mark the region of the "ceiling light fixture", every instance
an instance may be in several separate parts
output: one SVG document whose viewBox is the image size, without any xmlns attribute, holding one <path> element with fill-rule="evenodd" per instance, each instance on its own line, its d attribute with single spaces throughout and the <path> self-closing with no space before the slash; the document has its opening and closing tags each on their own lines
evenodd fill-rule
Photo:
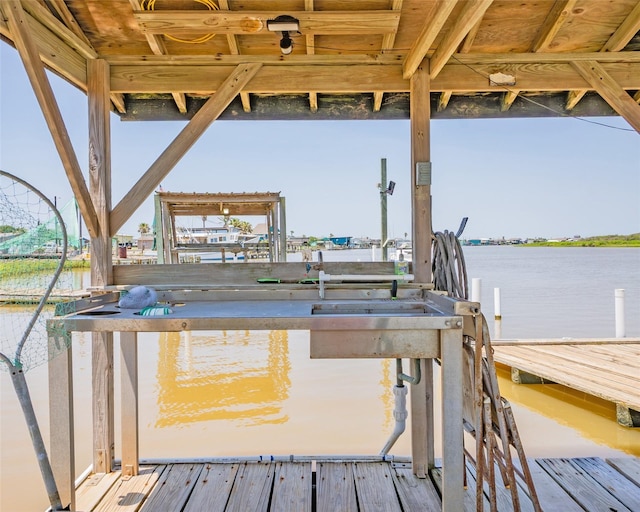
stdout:
<svg viewBox="0 0 640 512">
<path fill-rule="evenodd" d="M 282 36 L 280 43 L 280 48 L 283 55 L 291 54 L 293 49 L 293 42 L 289 34 L 291 32 L 299 32 L 299 20 L 289 15 L 281 15 L 272 20 L 267 20 L 267 30 L 274 32 L 280 32 Z"/>
</svg>

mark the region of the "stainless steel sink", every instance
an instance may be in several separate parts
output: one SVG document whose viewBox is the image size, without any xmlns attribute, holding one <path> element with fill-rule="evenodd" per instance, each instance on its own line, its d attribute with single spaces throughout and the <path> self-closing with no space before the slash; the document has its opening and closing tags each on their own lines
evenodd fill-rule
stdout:
<svg viewBox="0 0 640 512">
<path fill-rule="evenodd" d="M 406 301 L 385 300 L 383 301 L 367 301 L 355 302 L 351 301 L 339 302 L 325 302 L 313 304 L 311 314 L 316 315 L 399 315 L 425 315 L 428 311 L 428 307 L 424 302 L 410 301 Z"/>
</svg>

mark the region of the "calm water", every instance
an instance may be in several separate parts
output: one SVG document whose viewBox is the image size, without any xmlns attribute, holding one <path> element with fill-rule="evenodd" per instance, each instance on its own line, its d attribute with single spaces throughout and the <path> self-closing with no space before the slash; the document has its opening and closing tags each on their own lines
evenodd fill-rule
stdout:
<svg viewBox="0 0 640 512">
<path fill-rule="evenodd" d="M 309 335 L 306 331 L 142 333 L 139 346 L 141 407 L 140 414 L 142 458 L 275 454 L 378 454 L 393 428 L 392 398 L 395 364 L 385 360 L 325 361 L 309 359 Z M 628 337 L 640 337 L 640 249 L 465 247 L 469 278 L 482 278 L 482 308 L 493 329 L 493 288 L 502 289 L 502 337 L 614 337 L 614 289 L 626 289 L 626 331 Z M 527 454 L 531 456 L 640 456 L 640 433 L 616 425 L 614 407 L 604 403 L 586 403 L 581 396 L 565 393 L 556 386 L 514 386 L 505 374 L 500 376 L 502 393 L 512 402 Z M 0 511 L 7 512 L 28 512 L 44 510 L 48 503 L 29 436 L 8 375 L 1 371 Z M 77 472 L 89 466 L 91 412 L 89 391 L 90 375 L 90 337 L 76 334 L 74 340 L 75 403 L 77 422 Z M 44 437 L 48 440 L 47 380 L 46 367 L 40 366 L 26 373 Z M 324 252 L 324 260 L 371 260 L 371 250 Z M 396 455 L 410 454 L 410 437 L 407 431 L 391 450 Z M 119 370 L 116 352 L 116 378 Z"/>
</svg>

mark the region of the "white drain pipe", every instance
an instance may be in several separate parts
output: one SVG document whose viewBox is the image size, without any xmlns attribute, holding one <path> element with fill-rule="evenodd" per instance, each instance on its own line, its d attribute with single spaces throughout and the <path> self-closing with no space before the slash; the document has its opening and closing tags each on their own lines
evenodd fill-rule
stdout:
<svg viewBox="0 0 640 512">
<path fill-rule="evenodd" d="M 395 399 L 395 405 L 393 413 L 395 420 L 395 427 L 387 442 L 380 453 L 381 456 L 385 456 L 389 451 L 403 432 L 405 431 L 406 424 L 406 420 L 408 416 L 408 412 L 406 408 L 406 397 L 409 389 L 403 385 L 395 385 L 393 391 Z"/>
</svg>

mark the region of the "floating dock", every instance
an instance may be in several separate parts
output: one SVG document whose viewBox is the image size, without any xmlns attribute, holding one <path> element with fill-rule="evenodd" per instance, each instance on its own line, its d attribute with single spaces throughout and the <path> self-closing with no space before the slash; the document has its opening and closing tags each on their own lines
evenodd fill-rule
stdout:
<svg viewBox="0 0 640 512">
<path fill-rule="evenodd" d="M 241 461 L 211 461 L 160 463 L 143 463 L 137 476 L 123 477 L 120 470 L 104 474 L 91 474 L 80 484 L 76 497 L 77 510 L 88 512 L 146 511 L 165 512 L 180 510 L 187 512 L 209 510 L 213 511 L 334 512 L 367 511 L 428 512 L 441 510 L 439 491 L 439 469 L 433 470 L 431 478 L 419 479 L 413 475 L 409 464 L 404 462 L 341 460 L 302 458 L 298 460 Z M 546 512 L 575 512 L 587 510 L 604 510 L 629 511 L 640 510 L 640 458 L 603 459 L 599 458 L 553 459 L 530 459 L 529 463 L 542 509 Z M 464 512 L 475 512 L 475 475 L 468 466 Z M 496 503 L 501 512 L 512 512 L 511 492 L 499 484 L 496 489 Z M 519 487 L 520 507 L 522 511 L 533 511 L 533 506 L 523 489 Z M 485 510 L 489 510 L 489 497 L 485 491 Z"/>
<path fill-rule="evenodd" d="M 618 423 L 630 427 L 640 427 L 640 339 L 613 338 L 593 340 L 584 339 L 548 340 L 497 340 L 492 342 L 495 362 L 511 367 L 512 381 L 522 384 L 549 383 L 560 384 L 616 404 Z"/>
</svg>

